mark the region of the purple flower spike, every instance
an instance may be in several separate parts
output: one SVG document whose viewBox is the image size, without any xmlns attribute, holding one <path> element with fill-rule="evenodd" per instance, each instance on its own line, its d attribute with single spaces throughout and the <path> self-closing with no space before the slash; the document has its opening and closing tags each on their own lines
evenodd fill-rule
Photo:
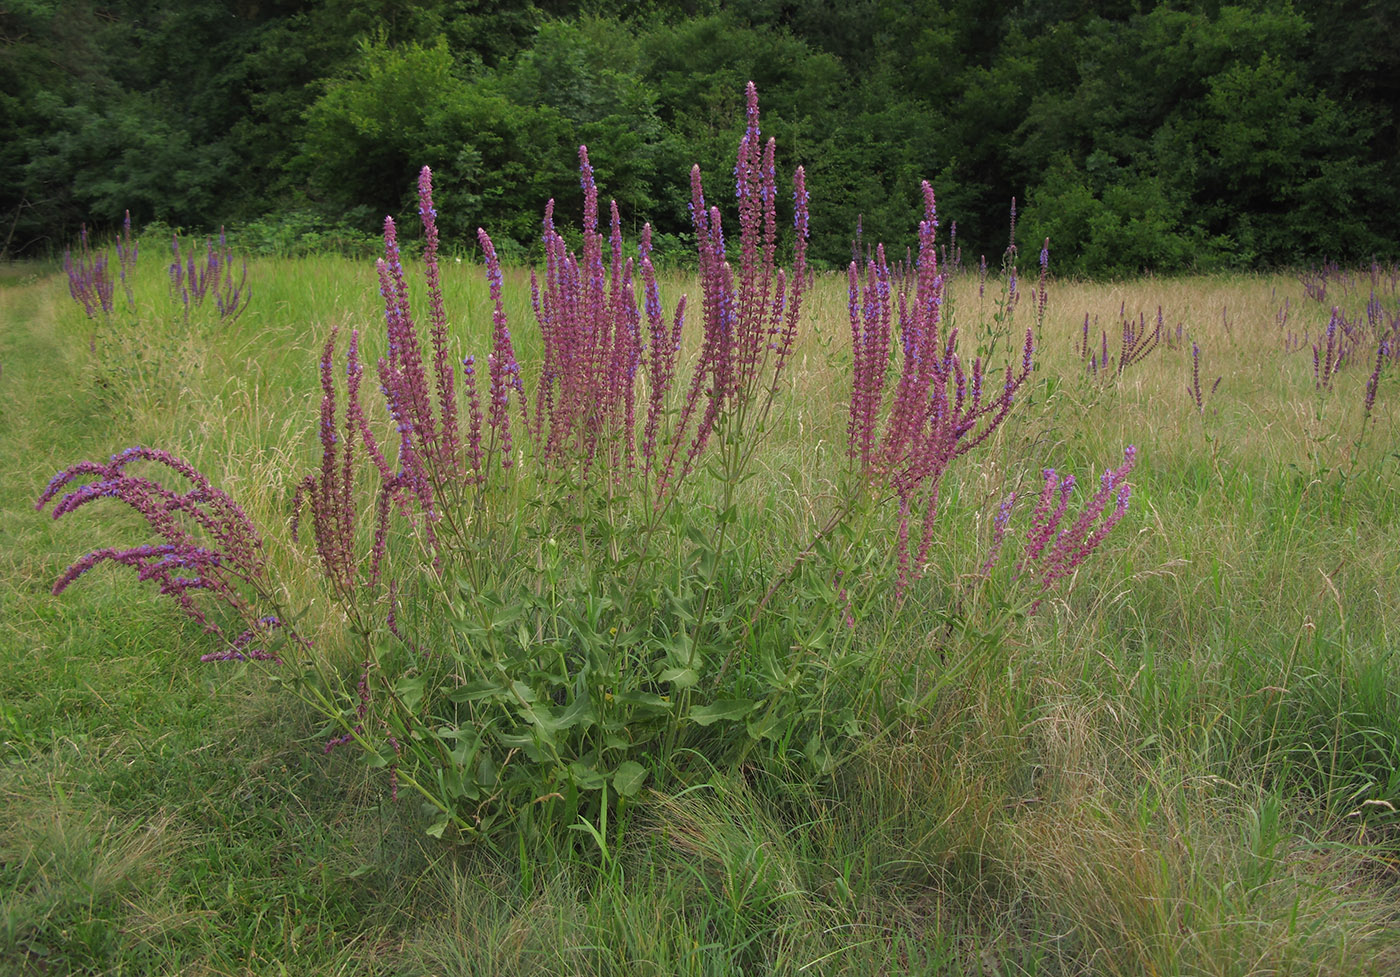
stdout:
<svg viewBox="0 0 1400 977">
<path fill-rule="evenodd" d="M 456 396 L 454 382 L 455 370 L 447 344 L 447 320 L 442 291 L 438 257 L 439 235 L 436 220 L 437 213 L 433 204 L 430 168 L 425 166 L 421 171 L 418 184 L 419 212 L 425 235 L 424 263 L 430 310 L 430 334 L 433 351 L 433 367 L 441 431 L 435 445 L 434 461 L 445 473 L 460 474 L 458 457 L 460 450 Z"/>
<path fill-rule="evenodd" d="M 55 475 L 36 502 L 38 510 L 56 499 L 52 515 L 58 519 L 99 498 L 117 499 L 141 515 L 160 542 L 125 548 L 106 547 L 93 550 L 72 564 L 55 583 L 52 591 L 57 595 L 100 563 L 111 563 L 135 569 L 138 580 L 154 582 L 160 594 L 170 597 L 185 613 L 212 633 L 222 633 L 208 617 L 209 603 L 220 604 L 244 620 L 256 620 L 252 600 L 264 591 L 265 569 L 262 539 L 239 505 L 186 462 L 164 451 L 137 446 L 114 455 L 108 463 L 82 461 Z M 127 469 L 141 462 L 159 465 L 185 479 L 191 487 L 181 492 L 147 476 L 132 473 Z M 59 498 L 60 494 L 76 483 L 80 484 Z"/>
<path fill-rule="evenodd" d="M 501 468 L 510 468 L 513 463 L 513 447 L 509 418 L 509 399 L 511 391 L 516 391 L 523 417 L 526 409 L 524 389 L 507 322 L 503 301 L 501 267 L 491 239 L 483 229 L 478 229 L 478 240 L 486 256 L 487 272 L 493 306 L 493 350 L 488 356 L 490 383 L 488 422 L 494 442 L 499 452 Z"/>
<path fill-rule="evenodd" d="M 64 265 L 69 281 L 70 295 L 83 309 L 85 314 L 92 319 L 112 314 L 113 308 L 114 283 L 108 270 L 108 257 L 105 251 L 95 254 L 91 250 L 85 225 L 81 228 L 79 252 L 76 258 L 70 250 L 65 252 Z M 122 273 L 125 278 L 127 265 L 122 263 Z"/>
<path fill-rule="evenodd" d="M 848 452 L 870 485 L 889 488 L 901 502 L 896 547 L 900 571 L 899 594 L 920 574 L 933 540 L 934 520 L 942 477 L 955 458 L 979 446 L 1005 420 L 1033 368 L 1034 335 L 1027 330 L 1019 362 L 1006 365 L 998 393 L 988 396 L 984 365 L 978 358 L 966 370 L 957 352 L 957 330 L 945 330 L 943 320 L 946 280 L 938 265 L 936 200 L 932 187 L 924 183 L 925 215 L 919 226 L 919 249 L 913 280 L 900 281 L 896 292 L 882 246 L 861 270 L 854 262 L 848 270 L 848 304 L 855 364 L 848 422 Z M 893 321 L 898 321 L 900 368 L 891 388 L 886 387 Z M 920 511 L 922 525 L 915 548 L 911 551 L 909 520 Z"/>
<path fill-rule="evenodd" d="M 1125 449 L 1123 464 L 1102 474 L 1098 490 L 1072 525 L 1060 529 L 1074 483 L 1072 477 L 1058 478 L 1053 468 L 1044 471 L 1044 484 L 1027 539 L 1027 547 L 1017 568 L 1017 574 L 1026 573 L 1038 579 L 1042 594 L 1063 578 L 1072 574 L 1104 540 L 1126 513 L 1131 495 L 1131 485 L 1127 479 L 1137 460 L 1137 447 L 1130 445 Z M 1043 596 L 1036 599 L 1031 608 L 1033 614 L 1042 603 Z M 1051 511 L 1051 501 L 1058 492 L 1058 505 Z"/>
</svg>

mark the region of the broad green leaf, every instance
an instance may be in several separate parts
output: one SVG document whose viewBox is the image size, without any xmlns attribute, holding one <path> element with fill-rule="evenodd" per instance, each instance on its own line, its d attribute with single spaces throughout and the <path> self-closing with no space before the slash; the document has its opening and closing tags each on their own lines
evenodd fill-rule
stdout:
<svg viewBox="0 0 1400 977">
<path fill-rule="evenodd" d="M 504 695 L 506 690 L 498 683 L 487 680 L 480 680 L 472 682 L 464 683 L 448 693 L 447 697 L 451 702 L 463 703 L 492 698 L 498 698 Z"/>
<path fill-rule="evenodd" d="M 767 739 L 777 742 L 782 738 L 781 720 L 786 717 L 779 715 L 776 710 L 767 712 L 757 720 L 751 721 L 746 725 L 749 737 L 756 741 Z"/>
<path fill-rule="evenodd" d="M 744 719 L 758 704 L 750 699 L 724 699 L 708 705 L 697 705 L 691 709 L 688 718 L 701 726 L 708 726 L 719 721 L 738 721 Z"/>
<path fill-rule="evenodd" d="M 555 730 L 571 729 L 574 725 L 582 725 L 585 730 L 594 724 L 597 717 L 591 699 L 585 689 L 561 712 L 555 718 Z"/>
<path fill-rule="evenodd" d="M 620 796 L 627 797 L 635 796 L 648 776 L 648 771 L 635 761 L 624 761 L 614 773 L 612 781 L 614 788 Z"/>
<path fill-rule="evenodd" d="M 668 698 L 652 693 L 633 691 L 615 693 L 613 702 L 631 706 L 638 711 L 647 712 L 666 712 L 672 710 L 672 703 Z"/>
<path fill-rule="evenodd" d="M 824 740 L 817 734 L 813 734 L 806 744 L 803 752 L 815 771 L 824 775 L 829 773 L 833 767 L 833 758 Z"/>
<path fill-rule="evenodd" d="M 539 740 L 543 734 L 537 729 L 531 732 L 515 733 L 497 732 L 497 740 L 508 749 L 515 749 L 520 751 L 532 762 L 538 763 L 547 762 L 551 758 L 540 746 Z"/>
<path fill-rule="evenodd" d="M 663 670 L 658 677 L 659 681 L 672 684 L 677 689 L 684 689 L 694 687 L 699 680 L 699 676 L 694 668 L 671 668 Z"/>
<path fill-rule="evenodd" d="M 416 714 L 425 693 L 426 685 L 426 676 L 418 674 L 400 678 L 395 687 L 395 694 L 399 697 L 410 714 Z"/>
</svg>

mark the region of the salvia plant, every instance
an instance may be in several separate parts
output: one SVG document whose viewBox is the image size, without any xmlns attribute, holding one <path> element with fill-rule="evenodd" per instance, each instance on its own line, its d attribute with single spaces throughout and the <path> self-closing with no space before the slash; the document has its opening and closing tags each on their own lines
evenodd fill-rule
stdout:
<svg viewBox="0 0 1400 977">
<path fill-rule="evenodd" d="M 1200 350 L 1198 345 L 1193 339 L 1192 344 L 1192 356 L 1191 379 L 1187 387 L 1187 391 L 1195 406 L 1199 416 L 1204 416 L 1205 403 L 1215 394 L 1223 378 L 1217 376 L 1210 385 L 1208 391 L 1203 389 L 1201 384 L 1200 361 Z"/>
<path fill-rule="evenodd" d="M 212 238 L 206 240 L 202 254 L 196 246 L 189 246 L 183 252 L 178 234 L 172 236 L 172 261 L 169 268 L 172 293 L 188 321 L 190 308 L 200 308 L 207 298 L 212 298 L 222 322 L 232 322 L 245 310 L 251 297 L 251 290 L 247 282 L 247 261 L 245 255 L 236 277 L 233 252 L 221 227 L 217 245 Z"/>
<path fill-rule="evenodd" d="M 646 227 L 629 255 L 615 202 L 607 208 L 607 232 L 587 150 L 578 153 L 584 205 L 580 251 L 569 249 L 549 203 L 542 218 L 544 266 L 529 282 L 541 353 L 537 368 L 522 369 L 505 310 L 503 272 L 489 234 L 478 230 L 493 310 L 485 359 L 459 353 L 443 296 L 431 171 L 423 169 L 418 188 L 427 308 L 413 307 L 395 221 L 387 218 L 378 275 L 388 340 L 368 388 L 360 333 L 329 336 L 320 355 L 320 464 L 296 485 L 290 530 L 319 566 L 324 589 L 345 614 L 353 644 L 339 660 L 304 640 L 268 572 L 260 535 L 234 502 L 184 461 L 146 447 L 60 472 L 38 500 L 60 516 L 99 498 L 116 498 L 139 512 L 159 541 L 139 548 L 93 550 L 61 576 L 56 591 L 104 561 L 135 568 L 220 641 L 208 660 L 264 660 L 325 717 L 324 749 L 358 748 L 371 766 L 387 769 L 391 792 L 412 791 L 433 814 L 430 833 L 493 840 L 504 827 L 527 832 L 562 825 L 606 849 L 608 819 L 652 782 L 766 753 L 799 759 L 826 774 L 842 741 L 863 729 L 854 688 L 881 695 L 879 642 L 858 640 L 859 619 L 888 589 L 900 604 L 927 573 L 942 483 L 954 460 L 985 443 L 1008 416 L 1033 367 L 1033 330 L 1010 365 L 964 360 L 945 314 L 945 278 L 937 257 L 935 195 L 926 183 L 916 261 L 897 286 L 881 245 L 849 268 L 853 366 L 844 489 L 806 545 L 773 560 L 772 508 L 753 501 L 752 481 L 784 396 L 805 291 L 808 200 L 802 168 L 792 178 L 791 266 L 780 267 L 775 142 L 762 139 L 753 84 L 734 171 L 736 214 L 728 223 L 692 170 L 691 215 L 698 254 L 699 299 L 664 308 Z M 1132 448 L 1076 518 L 1068 515 L 1071 481 L 1050 471 L 1015 573 L 1035 583 L 1032 610 L 1103 541 L 1127 507 Z M 988 570 L 995 564 L 1016 500 L 1003 503 Z M 889 539 L 868 529 L 892 522 Z"/>
<path fill-rule="evenodd" d="M 1075 351 L 1085 363 L 1086 372 L 1091 376 L 1100 378 L 1119 377 L 1130 367 L 1141 363 L 1157 348 L 1165 333 L 1163 311 L 1159 306 L 1154 324 L 1149 328 L 1145 313 L 1140 313 L 1136 319 L 1126 313 L 1125 307 L 1120 307 L 1121 328 L 1117 353 L 1111 353 L 1107 329 L 1101 330 L 1098 345 L 1093 344 L 1090 337 L 1090 321 L 1087 312 L 1080 334 L 1075 341 Z"/>
<path fill-rule="evenodd" d="M 1128 316 L 1122 315 L 1122 334 L 1119 355 L 1117 361 L 1117 372 L 1120 376 L 1127 368 L 1142 362 L 1157 346 L 1163 334 L 1163 312 L 1159 305 L 1154 326 L 1149 333 L 1145 313 L 1140 313 L 1136 323 Z"/>
<path fill-rule="evenodd" d="M 1128 477 L 1136 463 L 1136 446 L 1129 445 L 1119 466 L 1102 472 L 1097 490 L 1082 506 L 1077 516 L 1067 519 L 1076 482 L 1073 475 L 1048 468 L 1041 471 L 1042 485 L 1023 540 L 1021 552 L 1010 573 L 1011 583 L 1028 581 L 1034 594 L 1027 613 L 1035 614 L 1059 582 L 1072 576 L 1088 557 L 1095 552 L 1126 514 L 1133 489 Z M 1013 492 L 1003 499 L 994 518 L 989 552 L 981 570 L 982 579 L 991 577 L 1002 554 L 1019 496 Z"/>
<path fill-rule="evenodd" d="M 1345 332 L 1340 326 L 1345 320 L 1338 308 L 1334 307 L 1326 329 L 1312 347 L 1313 359 L 1313 374 L 1316 388 L 1320 391 L 1330 390 L 1335 376 L 1346 359 L 1350 351 Z"/>
<path fill-rule="evenodd" d="M 901 595 L 924 564 L 934 536 L 940 484 L 951 462 L 984 442 L 1008 416 L 1017 394 L 1032 373 L 1033 330 L 1026 330 L 1019 364 L 1006 366 L 1002 378 L 989 373 L 980 355 L 966 366 L 957 353 L 957 329 L 947 327 L 944 315 L 945 277 L 939 269 L 934 241 L 937 227 L 936 204 L 932 186 L 924 182 L 925 218 L 919 228 L 919 257 L 913 286 L 893 289 L 882 245 L 861 270 L 853 261 L 848 270 L 854 376 L 848 423 L 848 453 L 867 483 L 887 489 L 898 501 L 896 593 Z M 891 345 L 897 340 L 898 377 L 890 378 Z"/>
<path fill-rule="evenodd" d="M 64 266 L 68 278 L 71 297 L 81 306 L 88 318 L 95 319 L 112 313 L 114 308 L 114 284 L 108 268 L 109 257 L 106 251 L 94 252 L 90 245 L 88 232 L 85 224 L 80 230 L 78 255 L 73 254 L 71 249 L 65 251 Z M 125 258 L 121 263 L 124 281 L 127 268 Z"/>
<path fill-rule="evenodd" d="M 1289 330 L 1285 344 L 1290 351 L 1308 347 L 1312 353 L 1314 387 L 1320 396 L 1332 391 L 1338 375 L 1352 362 L 1371 365 L 1362 396 L 1362 422 L 1356 445 L 1358 452 L 1371 419 L 1380 385 L 1388 367 L 1400 359 L 1400 268 L 1373 262 L 1365 273 L 1346 272 L 1334 263 L 1326 263 L 1303 274 L 1301 279 L 1306 297 L 1319 303 L 1332 302 L 1328 320 L 1311 343 L 1306 332 L 1301 338 Z M 1281 327 L 1287 312 L 1286 306 L 1281 312 Z"/>
<path fill-rule="evenodd" d="M 162 450 L 138 446 L 121 451 L 107 462 L 79 462 L 54 476 L 35 504 L 39 510 L 53 502 L 52 518 L 59 519 L 99 499 L 115 499 L 137 512 L 160 542 L 131 547 L 106 547 L 93 550 L 72 564 L 52 587 L 55 596 L 99 564 L 112 563 L 133 568 L 139 580 L 155 582 L 161 595 L 170 597 L 211 635 L 222 638 L 222 649 L 206 656 L 206 660 L 276 658 L 261 645 L 280 621 L 259 611 L 270 599 L 262 538 L 240 506 L 187 462 Z M 151 473 L 179 477 L 179 486 L 171 487 Z M 225 629 L 231 620 L 242 627 L 232 638 Z"/>
<path fill-rule="evenodd" d="M 1391 340 L 1382 340 L 1378 345 L 1374 368 L 1366 383 L 1363 404 L 1363 425 L 1370 420 L 1374 407 L 1383 369 L 1391 355 Z"/>
</svg>

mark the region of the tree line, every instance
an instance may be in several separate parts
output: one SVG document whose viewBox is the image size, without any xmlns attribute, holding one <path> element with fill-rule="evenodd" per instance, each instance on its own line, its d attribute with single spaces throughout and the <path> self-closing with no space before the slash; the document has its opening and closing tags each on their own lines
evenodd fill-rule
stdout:
<svg viewBox="0 0 1400 977">
<path fill-rule="evenodd" d="M 1390 0 L 1141 3 L 1136 0 L 596 0 L 12 0 L 0 9 L 0 244 L 6 257 L 61 251 L 84 221 L 102 230 L 131 219 L 186 228 L 257 227 L 266 239 L 351 246 L 373 234 L 386 213 L 412 213 L 416 171 L 431 165 L 445 241 L 467 243 L 482 225 L 508 253 L 533 254 L 544 202 L 552 196 L 564 216 L 580 209 L 576 147 L 586 143 L 603 192 L 619 201 L 628 234 L 651 221 L 661 255 L 688 251 L 689 166 L 700 163 L 712 197 L 726 184 L 741 126 L 744 82 L 755 80 L 783 174 L 803 163 L 811 196 L 813 259 L 835 266 L 849 261 L 859 219 L 866 240 L 912 243 L 922 179 L 937 189 L 945 239 L 970 262 L 1006 249 L 1013 197 L 1020 215 L 1016 237 L 1027 250 L 1050 237 L 1057 271 L 1105 276 L 1395 257 L 1400 186 L 1400 9 Z"/>
</svg>

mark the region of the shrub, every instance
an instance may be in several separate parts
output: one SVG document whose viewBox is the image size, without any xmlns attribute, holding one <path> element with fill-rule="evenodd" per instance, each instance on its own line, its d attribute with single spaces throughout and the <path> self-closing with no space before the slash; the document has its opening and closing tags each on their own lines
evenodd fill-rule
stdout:
<svg viewBox="0 0 1400 977">
<path fill-rule="evenodd" d="M 389 343 L 375 370 L 393 428 L 387 439 L 368 418 L 359 333 L 349 334 L 341 381 L 334 333 L 321 354 L 320 466 L 296 487 L 292 536 L 307 526 L 325 587 L 345 613 L 354 642 L 345 671 L 298 636 L 267 577 L 258 534 L 229 498 L 181 460 L 142 448 L 62 472 L 41 497 L 41 507 L 83 476 L 97 478 L 57 501 L 55 516 L 109 495 L 135 507 L 164 542 L 135 550 L 96 550 L 69 569 L 56 590 L 103 560 L 132 565 L 224 640 L 215 658 L 280 662 L 289 686 L 330 720 L 326 751 L 351 743 L 436 812 L 429 832 L 490 838 L 505 828 L 579 827 L 607 852 L 608 818 L 654 779 L 683 779 L 764 756 L 805 762 L 814 777 L 830 773 L 846 739 L 865 734 L 887 689 L 888 648 L 857 626 L 878 605 L 898 609 L 926 570 L 945 473 L 1005 421 L 1032 370 L 1033 330 L 1000 375 L 979 357 L 964 365 L 945 313 L 933 190 L 925 183 L 917 268 L 894 285 L 881 247 L 849 273 L 854 374 L 847 429 L 849 463 L 820 526 L 803 546 L 773 555 L 783 531 L 749 485 L 787 399 L 784 378 L 796 344 L 806 283 L 807 196 L 802 168 L 793 175 L 793 265 L 779 268 L 775 144 L 762 139 L 753 84 L 735 166 L 737 244 L 692 169 L 691 211 L 698 256 L 699 302 L 664 310 L 645 227 L 635 257 L 625 256 L 616 203 L 605 235 L 588 151 L 578 151 L 584 204 L 580 252 L 570 250 L 545 207 L 543 271 L 530 282 L 542 353 L 537 371 L 522 370 L 504 309 L 502 268 L 489 234 L 478 230 L 494 311 L 486 362 L 453 352 L 438 265 L 439 237 L 429 169 L 418 180 L 427 312 L 412 308 L 394 220 L 386 220 L 378 273 Z M 1049 473 L 1020 570 L 1047 589 L 1099 545 L 1126 507 L 1131 451 L 1078 520 L 1056 534 L 1071 484 Z M 192 485 L 183 493 L 125 471 L 133 461 L 162 463 Z M 245 625 L 235 637 L 211 620 L 211 600 Z M 700 338 L 686 346 L 686 315 L 701 319 Z M 998 331 L 1010 330 L 1014 303 L 999 305 Z M 893 512 L 892 546 L 875 529 Z M 1013 500 L 1006 502 L 994 546 L 999 548 Z"/>
</svg>

